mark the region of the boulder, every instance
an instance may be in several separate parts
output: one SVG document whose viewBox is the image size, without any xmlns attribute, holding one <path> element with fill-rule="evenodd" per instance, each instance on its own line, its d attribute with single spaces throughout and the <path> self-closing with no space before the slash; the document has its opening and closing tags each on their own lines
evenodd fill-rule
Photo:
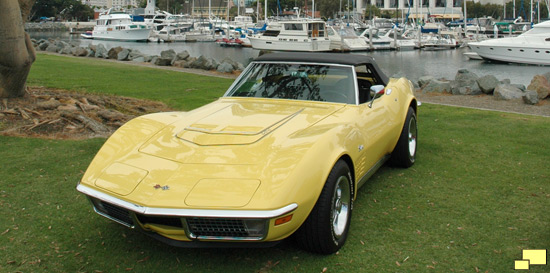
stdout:
<svg viewBox="0 0 550 273">
<path fill-rule="evenodd" d="M 132 50 L 129 52 L 128 59 L 131 60 L 132 60 L 136 58 L 144 57 L 144 54 L 142 53 L 138 50 Z"/>
<path fill-rule="evenodd" d="M 185 51 L 178 53 L 175 58 L 174 61 L 185 60 L 187 60 L 190 56 L 189 52 L 185 50 Z"/>
<path fill-rule="evenodd" d="M 48 47 L 46 49 L 47 52 L 54 52 L 54 53 L 58 51 L 58 49 L 56 45 L 52 43 L 49 43 Z"/>
<path fill-rule="evenodd" d="M 169 49 L 169 50 L 162 51 L 160 56 L 162 57 L 160 58 L 173 60 L 175 59 L 177 54 L 176 53 L 173 49 Z"/>
<path fill-rule="evenodd" d="M 73 53 L 74 57 L 75 56 L 83 57 L 88 55 L 88 50 L 86 48 L 78 47 L 77 47 L 75 51 Z"/>
<path fill-rule="evenodd" d="M 144 58 L 145 62 L 152 62 L 152 60 L 154 57 L 155 56 L 148 55 L 144 55 Z"/>
<path fill-rule="evenodd" d="M 418 86 L 422 88 L 423 87 L 427 84 L 432 80 L 434 79 L 434 77 L 429 75 L 425 76 L 423 76 L 418 79 Z"/>
<path fill-rule="evenodd" d="M 108 56 L 108 52 L 103 44 L 99 44 L 96 46 L 95 57 L 98 58 L 107 58 Z"/>
<path fill-rule="evenodd" d="M 176 60 L 178 61 L 174 61 L 172 64 L 172 66 L 183 68 L 185 66 L 186 62 L 185 60 Z"/>
<path fill-rule="evenodd" d="M 523 92 L 517 87 L 513 85 L 505 84 L 498 84 L 494 90 L 494 94 L 495 99 L 500 100 L 505 100 L 520 99 L 524 96 L 524 92 Z"/>
<path fill-rule="evenodd" d="M 149 61 L 150 63 L 155 64 L 157 60 L 159 57 L 160 56 L 152 56 L 150 60 Z"/>
<path fill-rule="evenodd" d="M 116 60 L 118 57 L 118 53 L 120 53 L 123 49 L 122 47 L 118 46 L 119 47 L 114 47 L 109 50 L 107 54 L 108 58 Z"/>
<path fill-rule="evenodd" d="M 479 77 L 474 73 L 466 69 L 460 69 L 457 73 L 454 80 L 451 85 L 452 94 L 457 95 L 477 95 L 482 93 L 478 85 L 477 80 Z"/>
<path fill-rule="evenodd" d="M 199 69 L 207 69 L 205 70 L 209 69 L 204 67 L 208 67 L 207 66 L 208 59 L 205 57 L 201 55 L 200 57 L 190 64 L 191 69 L 192 68 Z"/>
<path fill-rule="evenodd" d="M 550 95 L 550 83 L 547 78 L 543 75 L 535 75 L 531 81 L 531 82 L 527 88 L 527 90 L 531 90 L 536 92 L 538 95 L 538 99 L 544 99 Z"/>
<path fill-rule="evenodd" d="M 528 90 L 524 93 L 523 100 L 526 104 L 534 105 L 538 103 L 539 101 L 538 93 L 536 91 L 532 90 Z"/>
<path fill-rule="evenodd" d="M 117 60 L 120 61 L 127 61 L 130 53 L 130 50 L 125 48 L 117 54 Z"/>
<path fill-rule="evenodd" d="M 246 68 L 245 67 L 242 63 L 238 62 L 237 61 L 237 65 L 236 70 L 242 71 Z"/>
<path fill-rule="evenodd" d="M 545 76 L 548 82 L 550 82 L 550 72 L 548 72 L 542 75 Z"/>
<path fill-rule="evenodd" d="M 170 66 L 172 62 L 172 60 L 173 59 L 169 58 L 158 57 L 153 63 L 158 66 Z"/>
<path fill-rule="evenodd" d="M 50 44 L 49 42 L 44 40 L 44 42 L 40 43 L 39 44 L 38 48 L 43 51 L 47 49 Z"/>
<path fill-rule="evenodd" d="M 448 81 L 432 79 L 426 83 L 422 89 L 422 93 L 442 93 L 446 92 L 450 93 L 451 91 L 451 83 Z"/>
<path fill-rule="evenodd" d="M 223 73 L 232 73 L 234 70 L 233 65 L 230 65 L 232 64 L 226 62 L 222 62 L 217 68 L 217 71 Z"/>
<path fill-rule="evenodd" d="M 143 57 L 138 57 L 131 59 L 131 61 L 136 62 L 145 62 L 145 58 L 142 56 Z"/>
<path fill-rule="evenodd" d="M 482 92 L 486 94 L 492 94 L 495 88 L 499 83 L 498 79 L 495 76 L 491 75 L 487 75 L 477 79 L 477 83 Z"/>
<path fill-rule="evenodd" d="M 62 54 L 66 54 L 69 55 L 73 54 L 72 48 L 69 46 L 67 46 L 65 47 L 58 52 L 58 53 Z"/>
<path fill-rule="evenodd" d="M 193 68 L 192 65 L 197 59 L 196 57 L 189 57 L 186 61 L 186 62 L 183 67 L 186 68 Z"/>
</svg>

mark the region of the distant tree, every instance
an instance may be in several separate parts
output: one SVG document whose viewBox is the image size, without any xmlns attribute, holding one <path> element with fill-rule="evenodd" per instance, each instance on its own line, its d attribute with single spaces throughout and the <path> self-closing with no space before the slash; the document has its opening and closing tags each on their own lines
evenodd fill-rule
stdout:
<svg viewBox="0 0 550 273">
<path fill-rule="evenodd" d="M 62 17 L 59 19 L 75 19 L 81 21 L 85 21 L 94 16 L 94 12 L 91 6 L 83 4 L 78 0 L 36 0 L 35 4 L 32 7 L 32 16 L 31 20 L 35 20 L 41 17 Z"/>
<path fill-rule="evenodd" d="M 26 80 L 32 64 L 35 59 L 35 52 L 29 36 L 24 30 L 24 21 L 27 19 L 34 2 L 33 0 L 0 0 L 0 10 L 2 10 L 2 16 L 0 16 L 0 97 L 19 97 L 24 96 Z"/>
<path fill-rule="evenodd" d="M 339 1 L 331 0 L 317 0 L 316 2 L 316 6 L 320 12 L 322 17 L 327 18 L 337 18 L 340 7 L 339 5 L 340 3 Z"/>
<path fill-rule="evenodd" d="M 371 19 L 375 17 L 376 16 L 381 17 L 382 14 L 380 9 L 374 5 L 367 5 L 365 8 L 365 12 L 364 17 L 367 19 Z"/>
</svg>

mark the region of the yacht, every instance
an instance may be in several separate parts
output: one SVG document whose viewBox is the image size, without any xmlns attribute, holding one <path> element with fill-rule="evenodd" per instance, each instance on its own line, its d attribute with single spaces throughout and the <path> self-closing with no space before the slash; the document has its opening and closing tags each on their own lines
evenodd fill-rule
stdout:
<svg viewBox="0 0 550 273">
<path fill-rule="evenodd" d="M 101 14 L 97 20 L 92 32 L 91 37 L 93 39 L 108 40 L 131 41 L 147 41 L 151 32 L 151 28 L 149 26 L 133 22 L 129 14 L 118 12 L 112 12 L 110 8 L 105 14 Z"/>
<path fill-rule="evenodd" d="M 338 51 L 365 51 L 370 49 L 370 48 L 366 41 L 355 33 L 352 27 L 342 27 L 328 26 L 327 30 L 329 38 L 331 42 L 330 49 Z"/>
<path fill-rule="evenodd" d="M 319 19 L 304 19 L 280 21 L 274 26 L 269 26 L 263 34 L 250 36 L 249 39 L 253 48 L 261 50 L 296 51 L 320 52 L 325 51 L 330 51 L 330 46 L 331 42 L 328 36 L 326 29 L 325 22 Z"/>
<path fill-rule="evenodd" d="M 362 31 L 358 36 L 364 39 L 369 46 L 373 50 L 386 50 L 395 49 L 395 47 L 394 40 L 391 38 L 379 35 L 380 31 L 379 29 L 375 28 L 369 29 L 371 28 L 366 28 L 368 29 L 362 30 Z"/>
<path fill-rule="evenodd" d="M 486 40 L 479 42 L 473 42 L 469 43 L 470 49 L 484 59 L 495 61 L 516 63 L 540 65 L 550 65 L 550 21 L 546 21 L 533 26 L 533 28 L 516 37 L 510 37 Z"/>
</svg>

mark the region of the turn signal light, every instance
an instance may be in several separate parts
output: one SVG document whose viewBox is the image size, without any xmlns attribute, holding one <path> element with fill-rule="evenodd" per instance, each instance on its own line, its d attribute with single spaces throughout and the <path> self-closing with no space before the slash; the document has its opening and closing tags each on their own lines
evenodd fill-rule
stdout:
<svg viewBox="0 0 550 273">
<path fill-rule="evenodd" d="M 292 214 L 290 215 L 289 215 L 279 218 L 275 220 L 275 226 L 280 225 L 285 223 L 290 222 L 293 216 Z"/>
</svg>

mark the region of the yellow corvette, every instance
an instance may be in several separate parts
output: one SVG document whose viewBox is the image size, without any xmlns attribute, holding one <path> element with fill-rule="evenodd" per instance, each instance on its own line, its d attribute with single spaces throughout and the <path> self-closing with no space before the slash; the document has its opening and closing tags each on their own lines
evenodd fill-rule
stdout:
<svg viewBox="0 0 550 273">
<path fill-rule="evenodd" d="M 97 213 L 130 228 L 135 228 L 171 245 L 193 247 L 259 246 L 272 245 L 294 234 L 299 245 L 309 251 L 326 254 L 334 253 L 342 247 L 348 234 L 354 201 L 358 190 L 377 169 L 388 160 L 394 165 L 408 167 L 415 163 L 417 140 L 417 103 L 411 82 L 404 78 L 388 80 L 371 57 L 349 54 L 315 53 L 278 53 L 261 56 L 251 63 L 220 99 L 193 111 L 150 114 L 134 119 L 123 126 L 110 137 L 95 157 L 76 188 L 88 197 Z"/>
</svg>

